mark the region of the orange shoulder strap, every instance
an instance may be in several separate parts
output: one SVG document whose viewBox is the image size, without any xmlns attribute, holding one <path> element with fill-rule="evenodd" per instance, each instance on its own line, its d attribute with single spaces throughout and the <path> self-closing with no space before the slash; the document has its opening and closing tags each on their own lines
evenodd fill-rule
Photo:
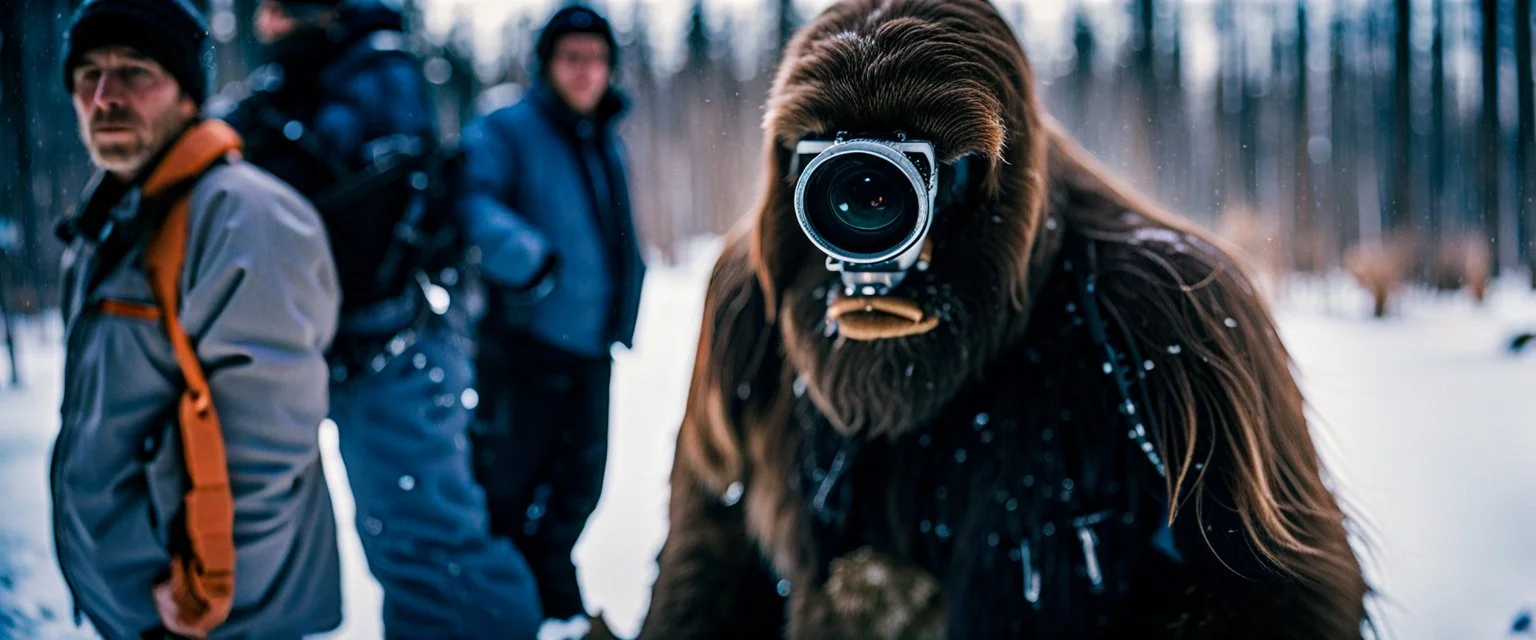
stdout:
<svg viewBox="0 0 1536 640">
<path fill-rule="evenodd" d="M 150 285 L 186 386 L 180 399 L 178 417 L 186 470 L 191 483 L 184 499 L 184 518 L 189 544 L 189 557 L 172 556 L 171 582 L 182 624 L 209 633 L 227 618 L 233 603 L 235 560 L 233 536 L 234 506 L 229 481 L 224 441 L 206 377 L 192 345 L 179 320 L 179 282 L 185 260 L 188 237 L 190 192 L 177 198 L 147 250 L 145 262 Z M 188 180 L 195 180 L 215 162 L 241 147 L 241 139 L 225 122 L 207 119 L 191 127 L 176 143 L 144 184 L 144 195 L 153 198 Z"/>
</svg>

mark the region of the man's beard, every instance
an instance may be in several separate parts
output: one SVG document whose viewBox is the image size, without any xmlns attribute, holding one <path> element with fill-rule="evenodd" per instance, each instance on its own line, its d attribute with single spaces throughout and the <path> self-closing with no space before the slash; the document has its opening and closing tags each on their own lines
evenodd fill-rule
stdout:
<svg viewBox="0 0 1536 640">
<path fill-rule="evenodd" d="M 186 121 L 175 109 L 168 109 L 147 122 L 125 108 L 110 111 L 100 110 L 93 112 L 91 120 L 82 130 L 81 135 L 94 163 L 100 168 L 117 173 L 136 173 L 178 133 L 184 128 Z M 126 128 L 132 135 L 130 139 L 124 141 L 117 136 L 111 141 L 98 141 L 94 129 L 101 126 L 113 126 Z"/>
</svg>

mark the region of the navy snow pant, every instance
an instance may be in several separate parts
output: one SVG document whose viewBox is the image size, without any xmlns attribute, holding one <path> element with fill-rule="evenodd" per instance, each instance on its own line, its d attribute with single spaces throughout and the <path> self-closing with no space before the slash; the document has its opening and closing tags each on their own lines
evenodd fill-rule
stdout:
<svg viewBox="0 0 1536 640">
<path fill-rule="evenodd" d="M 491 511 L 491 529 L 496 535 L 509 537 L 525 555 L 535 575 L 546 618 L 565 619 L 585 612 L 571 553 L 600 498 L 608 450 L 611 359 L 580 358 L 521 331 L 487 329 L 481 335 L 479 367 L 484 398 L 479 407 L 481 423 L 472 439 L 476 475 L 484 486 Z"/>
<path fill-rule="evenodd" d="M 487 638 L 532 639 L 543 618 L 531 572 L 522 554 L 505 539 L 492 537 L 488 526 L 485 494 L 473 477 L 466 436 L 477 404 L 471 360 L 464 339 L 445 327 L 431 326 L 422 331 L 405 333 L 369 359 L 361 371 L 331 385 L 331 415 L 338 428 L 340 448 L 356 503 L 356 523 L 370 570 L 384 589 L 383 618 L 387 638 Z"/>
</svg>

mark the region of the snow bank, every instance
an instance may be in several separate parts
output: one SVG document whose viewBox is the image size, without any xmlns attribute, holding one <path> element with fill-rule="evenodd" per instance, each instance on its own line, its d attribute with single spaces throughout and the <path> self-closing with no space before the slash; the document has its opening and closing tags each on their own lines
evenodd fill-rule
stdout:
<svg viewBox="0 0 1536 640">
<path fill-rule="evenodd" d="M 1290 285 L 1277 314 L 1310 404 L 1321 453 L 1369 540 L 1368 568 L 1381 597 L 1376 610 L 1391 638 L 1499 638 L 1519 610 L 1536 601 L 1536 397 L 1536 355 L 1511 356 L 1504 344 L 1516 330 L 1536 327 L 1536 297 L 1512 280 L 1494 291 L 1490 305 L 1476 308 L 1463 298 L 1411 293 L 1389 319 L 1372 321 L 1362 294 L 1338 279 Z M 635 352 L 617 352 L 612 447 L 602 502 L 575 552 L 589 609 L 603 612 L 618 633 L 632 635 L 642 618 L 666 526 L 667 479 L 697 338 L 704 286 L 719 244 L 705 242 L 683 269 L 654 269 L 649 276 Z M 53 322 L 24 327 L 21 349 L 27 388 L 0 392 L 0 495 L 0 637 L 89 638 L 91 634 L 70 624 L 67 595 L 52 556 L 47 481 L 48 456 L 57 426 L 61 329 Z M 381 593 L 368 573 L 351 521 L 353 510 L 332 427 L 322 429 L 322 444 L 342 532 L 346 622 L 327 638 L 379 638 Z"/>
</svg>

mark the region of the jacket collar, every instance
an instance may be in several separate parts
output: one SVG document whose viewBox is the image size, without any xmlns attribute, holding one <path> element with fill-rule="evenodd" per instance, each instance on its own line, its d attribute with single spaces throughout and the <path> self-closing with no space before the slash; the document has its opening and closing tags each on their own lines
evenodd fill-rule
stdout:
<svg viewBox="0 0 1536 640">
<path fill-rule="evenodd" d="M 134 185 L 120 181 L 106 172 L 98 170 L 85 189 L 83 203 L 75 212 L 60 219 L 54 228 L 55 237 L 68 245 L 78 238 L 83 238 L 91 243 L 100 244 L 112 230 L 113 211 L 132 194 L 137 194 Z M 130 210 L 138 209 L 134 205 Z"/>
<path fill-rule="evenodd" d="M 86 189 L 85 203 L 77 213 L 61 220 L 55 229 L 56 235 L 66 243 L 82 236 L 94 242 L 101 242 L 111 231 L 114 224 L 135 218 L 141 198 L 162 199 L 183 193 L 187 185 L 228 154 L 239 150 L 242 141 L 230 126 L 219 120 L 202 120 L 195 122 L 157 154 L 131 182 L 124 182 L 103 171 L 98 171 Z M 125 203 L 129 206 L 121 210 L 118 205 Z"/>
<path fill-rule="evenodd" d="M 600 101 L 595 113 L 590 117 L 581 115 L 572 110 L 558 95 L 547 80 L 538 77 L 533 83 L 529 91 L 529 98 L 538 110 L 558 126 L 567 132 L 583 138 L 592 137 L 597 131 L 605 129 L 622 116 L 628 107 L 627 100 L 619 89 L 611 87 Z"/>
</svg>

